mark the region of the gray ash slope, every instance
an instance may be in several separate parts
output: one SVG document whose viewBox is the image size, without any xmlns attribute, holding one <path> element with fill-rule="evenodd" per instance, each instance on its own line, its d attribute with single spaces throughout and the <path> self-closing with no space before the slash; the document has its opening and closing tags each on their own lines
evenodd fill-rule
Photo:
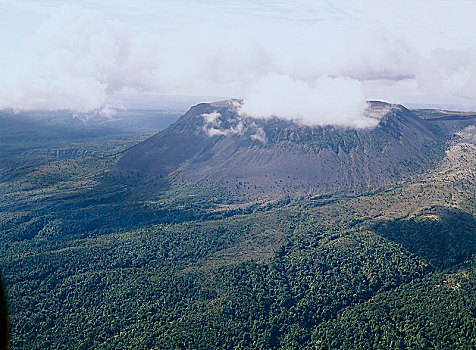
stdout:
<svg viewBox="0 0 476 350">
<path fill-rule="evenodd" d="M 368 115 L 381 114 L 380 123 L 373 129 L 355 129 L 330 126 L 306 126 L 276 118 L 268 119 L 258 119 L 241 116 L 237 112 L 238 101 L 222 101 L 214 103 L 204 103 L 194 106 L 173 125 L 127 151 L 117 163 L 112 173 L 117 178 L 134 175 L 142 177 L 163 179 L 156 184 L 166 182 L 170 185 L 187 184 L 213 188 L 221 188 L 242 199 L 268 198 L 284 195 L 291 196 L 337 194 L 356 194 L 394 184 L 432 167 L 441 159 L 447 138 L 438 126 L 421 118 L 401 105 L 393 105 L 382 102 L 369 102 Z"/>
</svg>

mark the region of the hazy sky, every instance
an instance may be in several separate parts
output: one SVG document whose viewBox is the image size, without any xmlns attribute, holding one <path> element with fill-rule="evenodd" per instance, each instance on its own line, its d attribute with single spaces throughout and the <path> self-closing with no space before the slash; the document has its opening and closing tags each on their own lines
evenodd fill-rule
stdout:
<svg viewBox="0 0 476 350">
<path fill-rule="evenodd" d="M 281 113 L 305 119 L 309 113 L 321 110 L 331 118 L 346 111 L 350 113 L 361 110 L 363 100 L 376 99 L 392 102 L 451 105 L 467 108 L 476 106 L 476 2 L 470 1 L 223 1 L 124 1 L 24 1 L 0 0 L 0 108 L 68 108 L 87 110 L 99 107 L 111 96 L 120 92 L 175 95 L 216 96 L 244 98 L 249 102 L 247 111 L 262 116 Z M 335 113 L 328 107 L 336 104 L 340 106 Z"/>
</svg>

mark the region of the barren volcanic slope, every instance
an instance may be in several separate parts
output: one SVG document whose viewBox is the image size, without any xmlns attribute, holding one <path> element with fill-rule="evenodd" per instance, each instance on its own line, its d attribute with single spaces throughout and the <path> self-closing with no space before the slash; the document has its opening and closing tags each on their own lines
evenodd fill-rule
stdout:
<svg viewBox="0 0 476 350">
<path fill-rule="evenodd" d="M 172 126 L 130 149 L 117 163 L 115 173 L 123 176 L 135 174 L 164 178 L 171 184 L 190 184 L 208 187 L 223 188 L 237 200 L 267 198 L 285 195 L 293 196 L 344 193 L 359 193 L 399 182 L 434 165 L 442 156 L 445 137 L 436 125 L 421 118 L 401 105 L 393 105 L 381 102 L 370 102 L 365 114 L 382 118 L 376 128 L 368 129 L 355 129 L 330 126 L 304 126 L 294 122 L 277 119 L 256 119 L 238 115 L 237 108 L 239 100 L 200 104 L 193 107 Z"/>
</svg>

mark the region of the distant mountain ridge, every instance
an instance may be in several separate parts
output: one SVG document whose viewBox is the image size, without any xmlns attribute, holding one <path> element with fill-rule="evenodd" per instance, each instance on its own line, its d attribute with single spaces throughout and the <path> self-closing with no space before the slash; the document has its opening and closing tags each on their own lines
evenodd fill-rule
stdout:
<svg viewBox="0 0 476 350">
<path fill-rule="evenodd" d="M 171 184 L 187 184 L 224 189 L 237 196 L 239 200 L 279 196 L 316 195 L 340 193 L 359 193 L 397 183 L 431 167 L 442 157 L 446 136 L 433 122 L 424 120 L 403 106 L 374 101 L 369 102 L 368 115 L 383 114 L 378 125 L 372 129 L 354 129 L 331 126 L 304 126 L 294 122 L 276 118 L 268 119 L 259 119 L 242 116 L 237 111 L 238 100 L 228 100 L 214 103 L 204 103 L 194 106 L 171 126 L 128 150 L 117 163 L 113 172 L 117 175 L 136 174 L 166 179 Z"/>
</svg>

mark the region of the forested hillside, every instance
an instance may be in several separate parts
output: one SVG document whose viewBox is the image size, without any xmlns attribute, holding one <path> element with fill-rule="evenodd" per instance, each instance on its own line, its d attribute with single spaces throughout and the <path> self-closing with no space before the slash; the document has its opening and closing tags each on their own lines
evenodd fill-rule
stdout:
<svg viewBox="0 0 476 350">
<path fill-rule="evenodd" d="M 253 349 L 467 349 L 476 348 L 476 128 L 465 125 L 449 137 L 431 130 L 444 138 L 436 165 L 414 173 L 390 185 L 356 193 L 304 194 L 249 201 L 236 201 L 236 195 L 228 191 L 163 177 L 137 186 L 134 176 L 117 178 L 117 160 L 131 147 L 151 134 L 91 135 L 85 140 L 74 139 L 74 148 L 84 150 L 70 157 L 57 157 L 57 149 L 69 149 L 71 144 L 35 144 L 34 149 L 18 149 L 13 160 L 4 163 L 0 179 L 0 264 L 7 290 L 11 319 L 11 349 L 209 349 L 220 348 Z"/>
</svg>

